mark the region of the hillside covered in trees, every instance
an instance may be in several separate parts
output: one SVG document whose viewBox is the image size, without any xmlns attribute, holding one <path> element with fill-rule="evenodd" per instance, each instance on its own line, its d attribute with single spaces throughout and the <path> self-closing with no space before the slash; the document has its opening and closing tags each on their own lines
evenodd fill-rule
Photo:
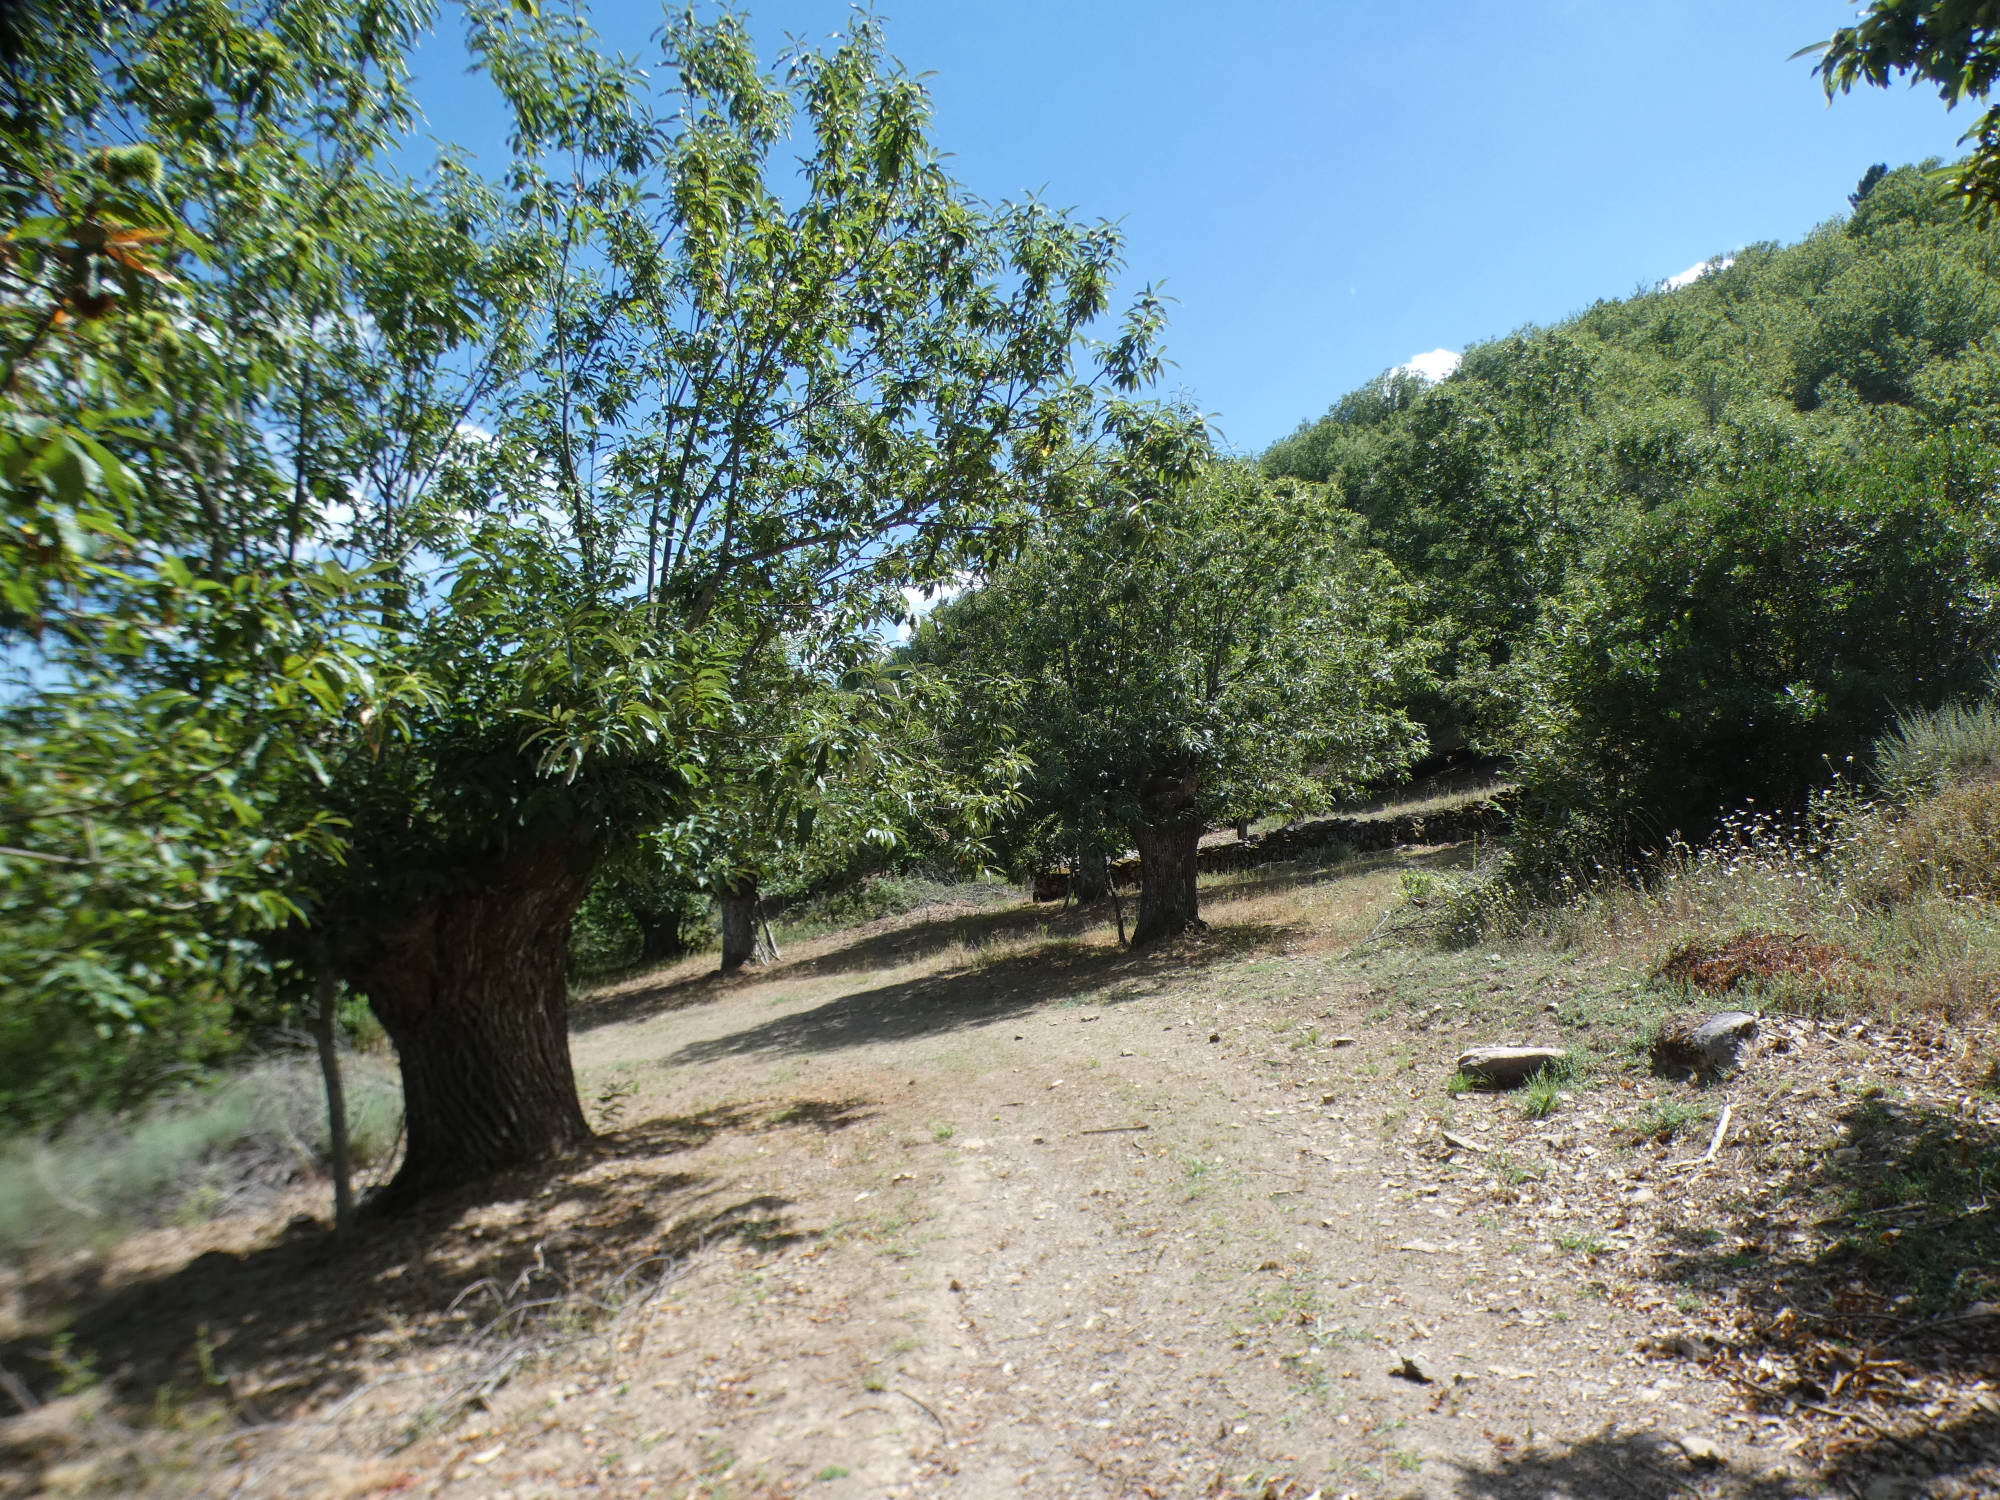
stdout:
<svg viewBox="0 0 2000 1500">
<path fill-rule="evenodd" d="M 1791 804 L 1861 753 L 1900 711 L 1931 707 L 1983 680 L 1993 651 L 2000 540 L 1993 497 L 2000 436 L 2000 236 L 1970 218 L 1933 163 L 1868 171 L 1846 211 L 1796 245 L 1754 244 L 1717 259 L 1693 283 L 1597 304 L 1565 322 L 1476 345 L 1441 383 L 1391 371 L 1263 454 L 1266 473 L 1325 484 L 1420 591 L 1445 647 L 1438 689 L 1423 711 L 1438 749 L 1461 745 L 1515 761 L 1528 781 L 1531 828 L 1574 853 L 1636 854 L 1675 829 L 1697 837 L 1746 797 Z"/>
</svg>

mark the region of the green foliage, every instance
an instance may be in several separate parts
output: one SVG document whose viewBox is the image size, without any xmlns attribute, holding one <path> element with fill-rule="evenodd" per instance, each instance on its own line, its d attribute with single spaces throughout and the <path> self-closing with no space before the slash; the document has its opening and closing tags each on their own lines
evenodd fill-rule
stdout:
<svg viewBox="0 0 2000 1500">
<path fill-rule="evenodd" d="M 1191 478 L 1133 494 L 1114 467 L 1099 479 L 1090 503 L 1058 512 L 987 583 L 937 611 L 915 644 L 918 657 L 942 662 L 969 682 L 973 733 L 1015 735 L 1031 766 L 1024 787 L 1029 854 L 1039 820 L 1060 849 L 1115 847 L 1150 819 L 1191 815 L 1201 818 L 1314 808 L 1406 765 L 1420 749 L 1421 735 L 1394 704 L 1422 679 L 1430 645 L 1410 626 L 1411 595 L 1384 558 L 1355 542 L 1355 527 L 1314 487 L 1264 479 L 1248 464 L 1217 461 Z"/>
<path fill-rule="evenodd" d="M 212 1060 L 228 1050 L 227 1028 L 272 1017 L 289 985 L 249 945 L 300 915 L 295 863 L 338 854 L 339 822 L 315 795 L 340 744 L 378 745 L 426 690 L 392 655 L 380 629 L 384 571 L 326 551 L 324 518 L 360 486 L 385 445 L 418 451 L 443 420 L 404 388 L 427 368 L 418 345 L 438 337 L 423 317 L 390 318 L 385 301 L 403 247 L 436 223 L 433 202 L 378 173 L 374 159 L 410 123 L 401 56 L 428 18 L 424 7 L 313 0 L 272 33 L 227 5 L 157 8 L 81 4 L 59 25 L 25 26 L 4 79 L 13 103 L 0 143 L 0 289 L 7 372 L 0 394 L 0 638 L 6 646 L 0 704 L 0 1120 L 45 1120 L 72 1106 L 129 1099 L 178 1064 Z M 403 413 L 393 434 L 379 421 L 389 404 Z"/>
<path fill-rule="evenodd" d="M 1706 835 L 1720 811 L 1763 798 L 1791 805 L 1871 743 L 1897 703 L 1935 702 L 1983 677 L 1995 635 L 1996 534 L 1986 494 L 1991 455 L 1940 441 L 1910 454 L 1834 467 L 1776 466 L 1753 471 L 1735 483 L 1666 504 L 1617 525 L 1551 605 L 1528 662 L 1535 689 L 1523 769 L 1525 823 L 1537 858 L 1636 852 L 1675 833 Z"/>
<path fill-rule="evenodd" d="M 1596 305 L 1556 328 L 1530 329 L 1468 350 L 1457 373 L 1434 385 L 1405 374 L 1382 378 L 1264 454 L 1266 472 L 1324 482 L 1368 524 L 1367 538 L 1424 587 L 1425 612 L 1447 642 L 1441 694 L 1413 705 L 1441 744 L 1467 737 L 1480 750 L 1515 754 L 1547 726 L 1524 723 L 1523 712 L 1540 697 L 1538 650 L 1605 556 L 1604 536 L 1642 537 L 1641 518 L 1661 508 L 1774 483 L 1829 489 L 1871 471 L 1878 491 L 1943 482 L 1967 513 L 1990 481 L 1977 448 L 1949 458 L 1926 445 L 2000 439 L 2000 236 L 1977 227 L 1927 167 L 1871 172 L 1848 217 L 1825 224 L 1796 246 L 1746 246 L 1690 284 Z M 1796 795 L 1797 766 L 1785 759 L 1759 797 Z M 1894 706 L 1933 705 L 1952 684 L 1940 681 Z M 1856 748 L 1834 735 L 1808 756 Z M 1646 815 L 1670 827 L 1679 811 L 1659 806 Z"/>
<path fill-rule="evenodd" d="M 225 2 L 195 7 L 82 6 L 60 26 L 24 28 L 0 147 L 7 376 L 0 394 L 0 625 L 10 649 L 0 813 L 0 1112 L 24 1120 L 136 1093 L 174 1062 L 216 1059 L 243 1025 L 281 1017 L 315 970 L 335 965 L 387 1015 L 412 965 L 384 953 L 448 902 L 543 881 L 537 928 L 508 937 L 546 957 L 601 862 L 653 830 L 731 805 L 803 827 L 887 821 L 825 791 L 830 776 L 923 802 L 877 748 L 894 710 L 843 681 L 907 589 L 973 567 L 1053 482 L 1052 457 L 1121 410 L 1109 393 L 1151 377 L 1160 303 L 1143 294 L 1106 342 L 1088 342 L 1121 268 L 1117 233 L 1026 201 L 989 208 L 953 184 L 929 138 L 925 89 L 887 57 L 874 19 L 766 74 L 738 18 L 672 17 L 650 75 L 599 51 L 581 8 L 469 4 L 470 49 L 513 113 L 512 161 L 493 183 L 452 155 L 410 179 L 405 56 L 432 17 L 425 4 L 310 0 L 272 16 Z M 471 934 L 436 975 L 467 974 L 487 936 Z"/>
<path fill-rule="evenodd" d="M 2000 20 L 1983 0 L 1871 0 L 1860 19 L 1810 51 L 1822 54 L 1816 68 L 1830 98 L 1861 83 L 1886 88 L 1894 77 L 1904 75 L 1933 84 L 1948 108 L 1968 99 L 1985 100 L 2000 74 Z M 1975 149 L 1945 177 L 1951 191 L 1985 221 L 2000 204 L 2000 107 L 1989 108 L 1960 141 L 1973 143 Z"/>
</svg>

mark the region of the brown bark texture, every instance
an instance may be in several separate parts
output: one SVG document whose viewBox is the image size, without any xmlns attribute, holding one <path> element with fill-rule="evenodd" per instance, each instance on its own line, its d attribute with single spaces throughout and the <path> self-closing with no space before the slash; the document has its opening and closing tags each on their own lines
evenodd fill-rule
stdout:
<svg viewBox="0 0 2000 1500">
<path fill-rule="evenodd" d="M 392 1211 L 506 1169 L 557 1159 L 593 1140 L 578 1099 L 569 1048 L 565 962 L 569 923 L 589 884 L 592 862 L 586 851 L 547 846 L 500 856 L 479 879 L 419 904 L 383 930 L 347 965 L 349 982 L 365 994 L 396 1049 L 402 1072 L 406 1117 L 406 1154 L 399 1172 L 377 1203 Z"/>
<path fill-rule="evenodd" d="M 1077 856 L 1074 894 L 1079 905 L 1090 905 L 1104 898 L 1110 891 L 1109 860 L 1103 853 L 1084 853 Z"/>
<path fill-rule="evenodd" d="M 663 917 L 635 916 L 642 940 L 641 961 L 647 963 L 659 963 L 683 957 L 690 949 L 682 930 L 680 915 L 676 912 Z"/>
<path fill-rule="evenodd" d="M 722 947 L 720 970 L 723 974 L 731 973 L 752 962 L 761 963 L 770 961 L 774 955 L 768 947 L 767 931 L 762 922 L 759 888 L 753 880 L 725 888 L 718 897 Z"/>
<path fill-rule="evenodd" d="M 1132 937 L 1132 947 L 1141 947 L 1200 925 L 1196 879 L 1198 870 L 1197 851 L 1202 830 L 1193 775 L 1155 777 L 1141 801 L 1142 816 L 1134 834 L 1140 858 L 1141 882 L 1139 909 Z"/>
</svg>

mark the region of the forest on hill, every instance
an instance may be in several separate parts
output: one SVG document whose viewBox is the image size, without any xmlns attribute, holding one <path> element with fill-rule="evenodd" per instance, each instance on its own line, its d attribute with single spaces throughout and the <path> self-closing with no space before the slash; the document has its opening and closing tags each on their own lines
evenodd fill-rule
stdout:
<svg viewBox="0 0 2000 1500">
<path fill-rule="evenodd" d="M 1529 788 L 1526 814 L 1550 855 L 1635 855 L 1675 830 L 1697 839 L 1745 799 L 1790 806 L 1861 756 L 1898 713 L 1931 707 L 1981 685 L 1991 662 L 1997 554 L 1993 490 L 2000 422 L 2000 237 L 1968 216 L 1932 162 L 1867 172 L 1843 212 L 1796 245 L 1755 244 L 1718 258 L 1693 283 L 1597 304 L 1563 323 L 1476 345 L 1444 382 L 1389 372 L 1263 454 L 1265 472 L 1325 484 L 1366 524 L 1368 539 L 1425 586 L 1425 613 L 1448 643 L 1429 719 L 1435 736 L 1515 761 Z"/>
<path fill-rule="evenodd" d="M 582 9 L 471 1 L 450 13 L 509 114 L 508 161 L 486 176 L 455 151 L 414 172 L 410 52 L 438 18 L 418 0 L 138 8 L 105 2 L 8 33 L 4 198 L 0 732 L 0 1123 L 32 1131 L 206 1076 L 287 1028 L 315 1035 L 335 1090 L 341 1037 L 386 1033 L 405 1097 L 406 1149 L 386 1207 L 589 1146 L 568 1048 L 569 981 L 583 966 L 658 962 L 712 943 L 726 973 L 769 954 L 769 898 L 837 900 L 877 876 L 1074 868 L 1085 898 L 1128 849 L 1142 865 L 1132 944 L 1165 942 L 1201 923 L 1196 846 L 1216 824 L 1319 812 L 1455 754 L 1503 765 L 1519 783 L 1506 879 L 1529 891 L 1586 871 L 1622 878 L 1746 804 L 1783 810 L 1869 773 L 1870 748 L 1897 720 L 1985 690 L 2000 626 L 2000 235 L 1967 211 L 1969 165 L 1870 170 L 1844 212 L 1796 246 L 1747 246 L 1699 278 L 1475 347 L 1444 381 L 1389 373 L 1257 458 L 1224 451 L 1196 406 L 1156 398 L 1166 306 L 1150 288 L 1115 306 L 1126 253 L 1117 227 L 1029 200 L 986 204 L 952 179 L 921 80 L 897 65 L 873 16 L 770 69 L 741 17 L 674 18 L 646 75 L 602 46 Z"/>
</svg>

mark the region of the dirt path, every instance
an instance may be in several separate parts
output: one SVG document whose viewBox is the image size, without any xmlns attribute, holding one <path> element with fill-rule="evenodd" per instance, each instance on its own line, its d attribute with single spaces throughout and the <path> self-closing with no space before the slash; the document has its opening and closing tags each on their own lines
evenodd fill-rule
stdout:
<svg viewBox="0 0 2000 1500">
<path fill-rule="evenodd" d="M 717 1494 L 804 1483 L 837 1494 L 1541 1494 L 1566 1478 L 1580 1496 L 1632 1465 L 1679 1486 L 1689 1461 L 1626 1431 L 1711 1434 L 1723 1406 L 1704 1392 L 1652 1387 L 1657 1372 L 1629 1357 L 1640 1323 L 1590 1290 L 1549 1241 L 1521 1240 L 1450 1187 L 1456 1169 L 1421 1150 L 1436 1067 L 1410 1072 L 1406 1037 L 1369 1018 L 1368 986 L 1341 956 L 1381 908 L 1391 876 L 1380 873 L 1331 898 L 1329 919 L 1287 941 L 1198 944 L 1159 964 L 1122 960 L 1103 947 L 1043 949 L 964 970 L 918 956 L 906 973 L 859 975 L 825 959 L 758 977 L 687 1009 L 617 1021 L 583 1034 L 576 1055 L 587 1079 L 636 1083 L 630 1109 L 687 1118 L 740 1109 L 767 1120 L 815 1103 L 828 1128 L 784 1137 L 718 1136 L 683 1168 L 775 1205 L 812 1247 L 715 1256 L 696 1270 L 652 1333 L 651 1386 L 604 1405 L 601 1446 L 661 1436 L 637 1472 L 711 1478 Z M 1486 1104 L 1504 1137 L 1518 1121 L 1498 1099 Z M 1426 1381 L 1390 1374 L 1408 1354 Z M 496 1472 L 489 1488 L 537 1493 Z"/>
<path fill-rule="evenodd" d="M 1422 960 L 1368 942 L 1408 865 L 1455 856 L 1408 851 L 1300 879 L 1243 879 L 1207 897 L 1212 932 L 1152 957 L 1118 953 L 1107 926 L 1020 908 L 921 913 L 801 946 L 786 963 L 730 983 L 686 969 L 631 983 L 578 1007 L 575 1061 L 610 1148 L 601 1160 L 377 1236 L 339 1260 L 313 1237 L 224 1224 L 166 1246 L 127 1245 L 102 1273 L 114 1292 L 74 1332 L 131 1411 L 140 1392 L 227 1391 L 161 1418 L 124 1460 L 46 1461 L 28 1489 L 332 1495 L 431 1493 L 499 1500 L 568 1495 L 823 1496 L 1754 1496 L 1982 1494 L 1997 1425 L 1976 1380 L 1930 1447 L 1814 1420 L 1798 1406 L 1754 1411 L 1715 1336 L 1752 1298 L 1720 1277 L 1750 1263 L 1712 1225 L 1765 1192 L 1699 1162 L 1703 1134 L 1633 1146 L 1613 1128 L 1652 1088 L 1621 1075 L 1531 1121 L 1513 1096 L 1447 1098 L 1450 1060 L 1466 1041 L 1628 1027 L 1629 975 L 1543 953 Z M 1818 1130 L 1809 1095 L 1744 1094 L 1743 1155 L 1787 1171 L 1788 1129 Z M 1837 1076 L 1857 1039 L 1795 1026 L 1775 1041 Z M 1683 1243 L 1732 1251 L 1723 1271 L 1681 1254 L 1678 1282 L 1657 1273 Z"/>
</svg>

